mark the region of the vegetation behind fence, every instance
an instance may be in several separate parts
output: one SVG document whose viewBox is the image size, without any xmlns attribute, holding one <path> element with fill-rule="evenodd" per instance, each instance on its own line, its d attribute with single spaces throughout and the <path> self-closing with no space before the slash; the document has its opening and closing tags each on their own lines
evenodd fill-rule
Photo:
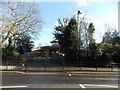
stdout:
<svg viewBox="0 0 120 90">
<path fill-rule="evenodd" d="M 22 71 L 20 70 L 25 71 L 67 71 L 71 70 L 78 71 L 87 71 L 85 70 L 90 71 L 117 71 L 119 66 L 119 64 L 114 64 L 99 62 L 94 62 L 94 63 L 92 62 L 78 61 L 77 64 L 72 61 L 70 62 L 72 63 L 69 63 L 65 62 L 64 57 L 59 56 L 53 57 L 45 57 L 41 56 L 38 54 L 27 53 L 23 55 L 13 56 L 2 57 L 3 61 L 2 63 L 1 70 L 15 70 Z"/>
</svg>

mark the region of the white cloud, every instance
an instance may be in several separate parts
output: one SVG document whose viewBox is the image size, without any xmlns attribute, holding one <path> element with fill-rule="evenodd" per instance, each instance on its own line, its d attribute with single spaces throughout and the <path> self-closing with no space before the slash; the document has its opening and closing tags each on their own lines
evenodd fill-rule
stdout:
<svg viewBox="0 0 120 90">
<path fill-rule="evenodd" d="M 101 39 L 100 34 L 94 34 L 94 38 L 96 42 L 96 43 L 100 43 L 102 38 Z"/>
<path fill-rule="evenodd" d="M 118 14 L 117 13 L 115 14 L 116 13 L 112 14 L 107 17 L 106 18 L 103 22 L 106 24 L 111 25 L 115 28 L 118 29 Z"/>
<path fill-rule="evenodd" d="M 83 13 L 81 15 L 80 13 L 79 20 L 80 20 L 84 21 L 81 19 L 85 18 L 85 22 L 87 23 L 91 23 L 89 22 L 96 24 L 96 25 L 101 24 L 101 20 L 98 19 L 94 17 L 89 15 L 90 14 Z M 77 12 L 74 12 L 74 14 L 77 20 L 78 16 L 77 18 Z"/>
<path fill-rule="evenodd" d="M 44 29 L 49 32 L 52 32 L 53 30 L 49 28 Z"/>
<path fill-rule="evenodd" d="M 59 24 L 57 20 L 54 25 L 57 26 L 59 26 Z"/>
<path fill-rule="evenodd" d="M 110 15 L 104 19 L 100 21 L 101 23 L 94 25 L 96 26 L 96 30 L 94 36 L 94 37 L 97 43 L 98 41 L 98 43 L 101 42 L 102 38 L 104 34 L 107 30 L 106 31 L 106 26 L 104 25 L 108 25 L 108 27 L 110 27 L 114 29 L 117 29 L 118 31 L 118 14 L 113 13 L 113 14 Z"/>
<path fill-rule="evenodd" d="M 97 25 L 101 24 L 101 21 L 98 19 L 94 17 L 89 17 L 91 18 L 91 22 Z"/>
<path fill-rule="evenodd" d="M 119 2 L 119 0 L 76 0 L 75 2 L 77 3 L 78 7 L 87 7 L 89 4 L 89 2 Z"/>
<path fill-rule="evenodd" d="M 88 5 L 88 4 L 87 0 L 76 0 L 76 4 L 77 3 L 79 7 L 82 6 L 87 7 Z"/>
<path fill-rule="evenodd" d="M 3 2 L 74 2 L 74 0 L 0 0 Z M 105 1 L 110 2 L 118 2 L 120 0 L 87 0 L 85 1 L 94 2 L 92 1 L 97 2 L 107 2 Z M 84 1 L 82 0 L 75 0 L 78 1 Z"/>
<path fill-rule="evenodd" d="M 51 29 L 47 28 L 48 29 L 44 29 L 47 31 L 51 31 Z"/>
<path fill-rule="evenodd" d="M 51 43 L 47 41 L 44 41 L 39 40 L 35 41 L 35 46 L 33 47 L 43 46 L 47 46 L 51 45 Z"/>
</svg>

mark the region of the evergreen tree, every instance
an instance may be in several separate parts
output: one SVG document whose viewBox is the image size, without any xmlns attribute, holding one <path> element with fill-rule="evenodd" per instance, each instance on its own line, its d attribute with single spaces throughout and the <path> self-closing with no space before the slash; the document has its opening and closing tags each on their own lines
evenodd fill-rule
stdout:
<svg viewBox="0 0 120 90">
<path fill-rule="evenodd" d="M 68 20 L 64 20 L 67 22 L 62 22 L 59 20 L 59 24 L 61 24 L 55 28 L 56 31 L 54 33 L 56 41 L 57 39 L 60 45 L 60 48 L 62 53 L 65 53 L 65 57 L 66 63 L 68 60 L 68 64 L 71 60 L 72 61 L 76 62 L 77 61 L 79 57 L 78 53 L 80 42 L 79 44 L 78 29 L 78 24 L 76 20 L 74 19 L 69 20 L 71 21 Z M 69 22 L 68 24 L 68 21 L 70 21 Z"/>
<path fill-rule="evenodd" d="M 93 23 L 90 23 L 89 27 L 88 28 L 88 35 L 89 43 L 94 43 L 95 41 L 93 37 L 93 34 L 95 30 Z"/>
<path fill-rule="evenodd" d="M 95 60 L 95 56 L 97 55 L 95 55 L 97 52 L 97 47 L 95 41 L 93 37 L 93 34 L 95 30 L 93 23 L 90 23 L 87 31 L 88 36 L 87 39 L 88 46 L 87 49 L 87 57 L 88 55 L 88 49 L 90 51 L 90 57 L 94 58 Z M 90 48 L 88 48 L 88 47 L 89 47 Z"/>
<path fill-rule="evenodd" d="M 77 62 L 76 61 L 78 56 L 79 44 L 78 29 L 78 24 L 76 20 L 75 19 L 71 19 L 69 23 L 64 32 L 64 46 L 63 44 L 65 52 L 65 56 L 66 60 L 69 60 Z"/>
<path fill-rule="evenodd" d="M 23 54 L 25 52 L 30 52 L 30 49 L 33 48 L 34 44 L 34 43 L 35 42 L 31 41 L 31 37 L 27 34 L 22 34 L 22 35 L 17 37 L 15 41 L 15 46 L 17 51 L 21 54 Z M 24 50 L 23 51 L 23 49 L 24 49 Z"/>
<path fill-rule="evenodd" d="M 105 44 L 103 48 L 103 53 L 102 58 L 105 54 L 107 56 L 105 57 L 109 60 L 107 61 L 110 62 L 120 63 L 119 59 L 120 57 L 119 53 L 120 55 L 120 38 L 119 31 L 118 33 L 115 29 L 112 33 L 113 28 L 111 31 L 107 31 L 103 37 L 102 43 L 104 43 Z"/>
<path fill-rule="evenodd" d="M 6 56 L 9 55 L 13 55 L 13 51 L 14 49 L 12 45 L 12 37 L 9 37 L 8 43 L 9 44 L 4 47 L 6 48 L 2 48 L 2 55 Z"/>
<path fill-rule="evenodd" d="M 70 21 L 66 18 L 64 18 L 63 21 L 59 19 L 58 20 L 59 26 L 56 26 L 55 28 L 55 32 L 53 33 L 55 37 L 56 40 L 58 40 L 60 47 L 61 53 L 64 53 L 64 42 L 65 44 L 64 35 L 65 29 L 68 24 L 68 21 Z"/>
</svg>

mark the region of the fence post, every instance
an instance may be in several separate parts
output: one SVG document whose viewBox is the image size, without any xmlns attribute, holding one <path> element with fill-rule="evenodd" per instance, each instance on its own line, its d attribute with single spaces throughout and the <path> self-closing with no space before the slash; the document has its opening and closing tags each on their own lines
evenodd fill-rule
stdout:
<svg viewBox="0 0 120 90">
<path fill-rule="evenodd" d="M 8 70 L 8 62 L 7 60 L 6 66 L 6 70 Z"/>
<path fill-rule="evenodd" d="M 22 66 L 24 68 L 25 67 L 25 69 L 22 70 L 25 72 L 27 71 L 27 64 L 26 63 L 25 64 L 22 64 Z M 25 64 L 26 64 L 26 65 Z"/>
<path fill-rule="evenodd" d="M 25 70 L 23 71 L 27 72 L 27 66 L 28 62 L 27 64 L 29 58 L 28 53 L 27 53 L 23 55 L 25 60 L 25 64 L 23 64 L 23 67 L 25 67 Z"/>
<path fill-rule="evenodd" d="M 111 73 L 113 70 L 113 66 L 111 66 Z"/>
<path fill-rule="evenodd" d="M 63 62 L 63 73 L 64 71 L 65 64 L 63 60 Z"/>
<path fill-rule="evenodd" d="M 80 70 L 80 72 L 82 67 L 81 66 L 81 62 L 79 60 Z"/>
<path fill-rule="evenodd" d="M 47 71 L 46 59 L 45 60 L 45 71 Z M 45 56 L 45 58 L 46 58 L 46 57 Z"/>
<path fill-rule="evenodd" d="M 97 70 L 98 66 L 97 62 L 96 61 L 96 72 L 99 71 Z"/>
<path fill-rule="evenodd" d="M 61 53 L 60 55 L 62 56 L 60 56 L 62 60 L 63 72 L 64 72 L 65 63 L 64 60 L 64 54 Z"/>
<path fill-rule="evenodd" d="M 110 66 L 111 68 L 111 72 L 112 72 L 114 67 L 113 67 L 112 63 Z"/>
</svg>

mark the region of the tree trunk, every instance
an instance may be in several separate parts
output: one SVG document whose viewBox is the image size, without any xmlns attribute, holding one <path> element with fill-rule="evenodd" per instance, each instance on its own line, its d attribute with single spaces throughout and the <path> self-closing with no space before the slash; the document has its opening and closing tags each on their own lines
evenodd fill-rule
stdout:
<svg viewBox="0 0 120 90">
<path fill-rule="evenodd" d="M 4 38 L 3 39 L 1 43 L 1 48 L 5 48 L 5 42 L 10 35 L 10 31 L 8 31 L 7 36 Z"/>
<path fill-rule="evenodd" d="M 5 44 L 4 46 L 5 41 L 4 39 L 1 43 L 1 48 L 5 48 Z"/>
</svg>

